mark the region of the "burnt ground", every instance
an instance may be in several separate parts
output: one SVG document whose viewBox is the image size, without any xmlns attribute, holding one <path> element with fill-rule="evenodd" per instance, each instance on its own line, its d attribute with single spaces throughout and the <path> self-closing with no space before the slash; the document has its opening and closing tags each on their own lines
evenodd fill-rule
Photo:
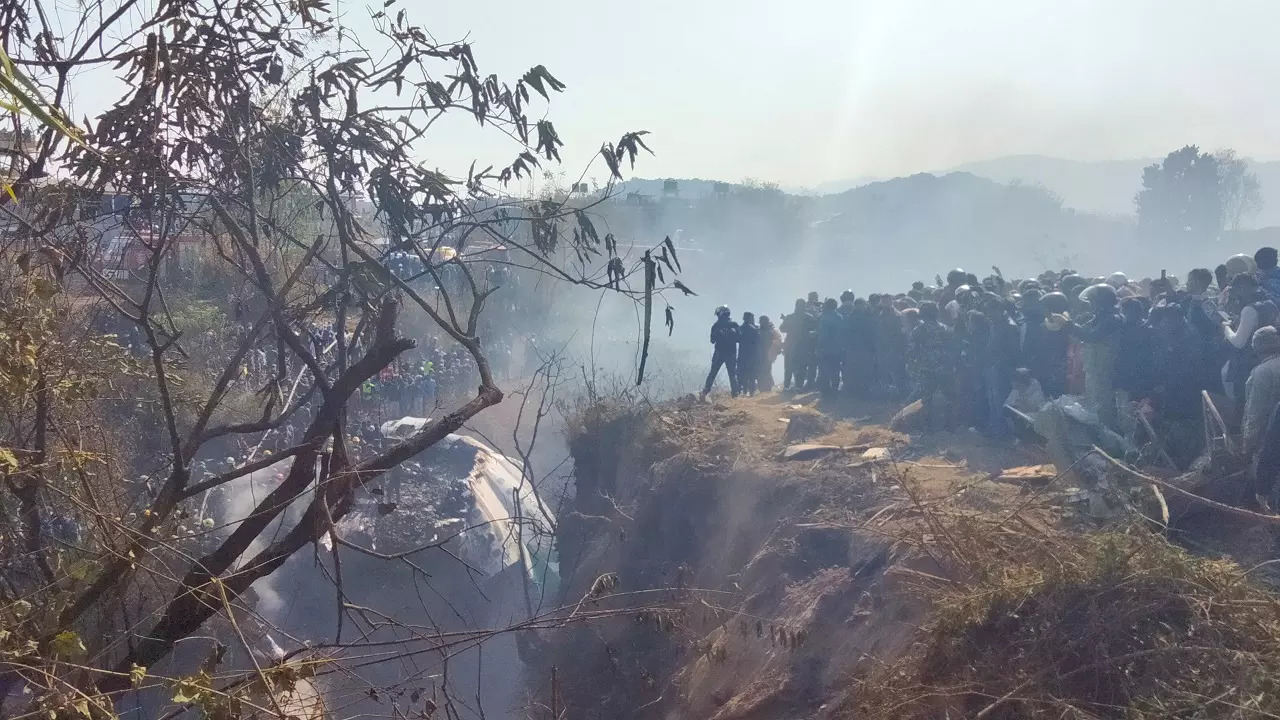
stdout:
<svg viewBox="0 0 1280 720">
<path fill-rule="evenodd" d="M 993 469 L 1043 461 L 1034 451 L 990 443 L 967 432 L 922 441 L 884 427 L 897 408 L 870 405 L 824 406 L 814 396 L 766 395 L 747 399 L 716 398 L 705 404 L 687 400 L 663 404 L 650 413 L 623 407 L 585 419 L 571 432 L 577 479 L 576 508 L 561 520 L 560 542 L 568 605 L 587 598 L 587 608 L 599 612 L 633 609 L 617 617 L 543 634 L 530 654 L 532 703 L 549 704 L 549 671 L 556 666 L 555 703 L 574 718 L 666 717 L 743 718 L 822 715 L 841 695 L 864 665 L 906 646 L 922 612 L 911 598 L 899 592 L 891 567 L 931 571 L 932 562 L 918 551 L 920 507 L 962 499 L 967 506 L 990 509 L 1023 506 L 1046 522 L 1058 522 L 1052 510 L 1038 508 L 1049 492 L 989 480 Z M 797 442 L 889 449 L 889 461 L 863 462 L 861 449 L 797 461 L 780 459 L 787 445 Z M 593 581 L 616 572 L 617 588 L 605 599 L 591 595 Z"/>
<path fill-rule="evenodd" d="M 753 718 L 850 716 L 854 687 L 907 651 L 929 620 L 929 604 L 916 592 L 919 578 L 943 579 L 955 574 L 937 548 L 954 541 L 938 518 L 979 517 L 997 532 L 1005 521 L 1038 533 L 1091 531 L 1097 527 L 1068 501 L 1074 490 L 1057 481 L 1029 483 L 996 479 L 1004 468 L 1048 462 L 1037 448 L 963 432 L 915 437 L 885 429 L 897 406 L 821 401 L 813 395 L 768 394 L 754 398 L 673 401 L 652 409 L 595 407 L 569 424 L 576 471 L 576 505 L 561 517 L 559 535 L 565 604 L 598 619 L 525 638 L 530 706 L 553 708 L 573 718 Z M 1255 546 L 1251 554 L 1272 552 L 1266 530 L 1259 545 L 1253 529 L 1225 530 L 1220 518 L 1177 532 L 1211 554 Z M 800 441 L 853 448 L 803 460 L 782 460 L 783 450 Z M 865 448 L 887 448 L 889 459 L 872 462 L 862 456 Z"/>
</svg>

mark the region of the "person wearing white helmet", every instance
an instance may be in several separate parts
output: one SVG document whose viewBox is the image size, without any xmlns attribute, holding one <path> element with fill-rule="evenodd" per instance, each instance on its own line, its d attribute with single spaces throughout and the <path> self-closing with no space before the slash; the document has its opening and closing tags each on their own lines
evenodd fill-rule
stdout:
<svg viewBox="0 0 1280 720">
<path fill-rule="evenodd" d="M 1115 272 L 1106 278 L 1105 282 L 1113 288 L 1119 290 L 1127 285 L 1129 281 L 1126 274 L 1122 272 Z"/>
<path fill-rule="evenodd" d="M 722 366 L 726 369 L 729 379 L 732 397 L 737 397 L 740 391 L 737 370 L 737 358 L 739 327 L 732 319 L 731 311 L 727 306 L 721 305 L 715 309 L 716 320 L 710 330 L 710 341 L 714 348 L 711 367 L 701 394 L 703 401 L 709 395 Z"/>
<path fill-rule="evenodd" d="M 1229 281 L 1233 279 L 1240 274 L 1252 274 L 1258 269 L 1254 258 L 1244 254 L 1236 254 L 1227 259 L 1225 263 Z"/>
</svg>

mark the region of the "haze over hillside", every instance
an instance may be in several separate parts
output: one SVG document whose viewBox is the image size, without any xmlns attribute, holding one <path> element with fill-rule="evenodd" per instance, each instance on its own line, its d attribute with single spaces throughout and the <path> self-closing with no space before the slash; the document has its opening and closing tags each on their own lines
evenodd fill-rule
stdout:
<svg viewBox="0 0 1280 720">
<path fill-rule="evenodd" d="M 1065 205 L 1082 211 L 1113 215 L 1131 216 L 1134 212 L 1133 198 L 1140 188 L 1143 168 L 1160 160 L 1153 158 L 1146 158 L 1089 162 L 1035 155 L 1017 155 L 958 165 L 954 170 L 968 172 L 1000 182 L 1021 182 L 1040 185 L 1060 196 Z"/>
<path fill-rule="evenodd" d="M 1161 158 L 1139 158 L 1099 161 L 1081 161 L 1041 155 L 1011 155 L 962 164 L 954 167 L 929 171 L 939 175 L 954 172 L 965 172 L 1004 183 L 1018 182 L 1041 185 L 1061 197 L 1065 206 L 1084 212 L 1131 217 L 1134 213 L 1133 199 L 1140 187 L 1143 169 Z M 1280 161 L 1251 161 L 1250 168 L 1259 177 L 1265 205 L 1249 227 L 1267 227 L 1280 225 Z M 865 185 L 880 178 L 854 178 L 849 180 L 824 183 L 810 190 L 819 194 L 835 193 Z"/>
<path fill-rule="evenodd" d="M 1126 220 L 1065 209 L 1055 196 L 1033 185 L 1004 184 L 969 173 L 922 174 L 871 183 L 839 193 L 802 195 L 730 185 L 714 198 L 715 182 L 679 179 L 679 197 L 662 199 L 662 180 L 632 181 L 623 185 L 623 192 L 638 192 L 651 197 L 652 222 L 629 225 L 611 217 L 610 226 L 622 236 L 675 228 L 697 248 L 713 251 L 715 266 L 700 274 L 707 294 L 738 304 L 763 301 L 767 307 L 786 307 L 797 287 L 856 287 L 865 292 L 876 292 L 928 279 L 950 267 L 971 265 L 982 270 L 998 264 L 1005 272 L 1024 275 L 1066 266 L 1131 267 L 1136 272 L 1158 272 L 1158 267 L 1146 268 L 1144 247 L 1132 241 L 1132 224 Z M 774 282 L 764 286 L 744 286 L 737 279 L 757 271 L 762 258 L 768 257 Z M 1218 251 L 1209 249 L 1201 262 L 1217 257 Z"/>
<path fill-rule="evenodd" d="M 1084 212 L 1115 216 L 1132 217 L 1134 213 L 1133 199 L 1140 187 L 1143 169 L 1152 163 L 1159 162 L 1160 158 L 1141 158 L 1099 161 L 1080 161 L 1040 155 L 1012 155 L 967 163 L 950 168 L 926 171 L 939 176 L 957 172 L 968 173 L 1004 184 L 1015 183 L 1039 185 L 1059 196 L 1066 207 Z M 1254 228 L 1280 226 L 1280 161 L 1250 161 L 1250 169 L 1258 175 L 1264 200 L 1262 211 L 1246 226 Z M 891 178 L 862 177 L 824 183 L 808 188 L 783 187 L 790 193 L 822 196 L 840 193 Z M 700 179 L 679 179 L 680 196 L 694 198 L 711 193 L 716 181 Z M 662 194 L 663 179 L 638 179 L 627 182 L 625 189 L 651 195 Z"/>
</svg>

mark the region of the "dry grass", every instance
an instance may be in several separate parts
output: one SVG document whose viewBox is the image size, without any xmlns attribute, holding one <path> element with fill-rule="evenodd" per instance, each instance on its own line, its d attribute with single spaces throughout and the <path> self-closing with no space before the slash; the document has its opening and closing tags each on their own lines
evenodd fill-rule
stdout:
<svg viewBox="0 0 1280 720">
<path fill-rule="evenodd" d="M 610 429 L 587 443 L 596 455 L 627 445 L 643 457 L 668 458 L 701 477 L 732 476 L 736 468 L 803 493 L 787 518 L 813 528 L 849 529 L 863 542 L 873 537 L 895 547 L 884 581 L 863 578 L 873 610 L 832 606 L 812 622 L 807 649 L 830 636 L 828 663 L 851 681 L 823 689 L 833 701 L 823 715 L 891 720 L 902 718 L 1280 718 L 1280 601 L 1254 574 L 1232 561 L 1192 555 L 1141 524 L 1092 529 L 1062 505 L 1063 487 L 1032 489 L 991 481 L 968 464 L 935 457 L 943 447 L 971 460 L 964 434 L 904 447 L 905 437 L 882 428 L 841 421 L 831 426 L 807 421 L 810 410 L 774 396 L 706 404 L 669 402 L 650 411 L 623 406 L 596 410 L 580 426 Z M 778 453 L 798 436 L 779 420 L 804 417 L 806 440 L 840 445 L 872 444 L 899 447 L 897 465 L 879 468 L 855 467 L 839 452 L 811 462 L 779 462 Z M 779 684 L 776 665 L 762 664 L 758 676 L 746 664 L 733 666 L 743 677 L 714 676 L 703 684 L 736 699 L 718 709 L 722 715 L 766 691 L 777 702 L 793 702 L 794 687 Z M 760 552 L 740 578 L 756 591 L 762 577 L 784 573 L 789 552 L 775 541 Z M 774 710 L 741 711 L 745 717 L 767 717 Z M 785 617 L 787 609 L 770 605 L 768 617 Z M 836 661 L 837 652 L 862 657 L 844 664 Z M 809 585 L 796 585 L 785 597 L 809 591 Z M 795 666 L 783 674 L 805 675 Z"/>
<path fill-rule="evenodd" d="M 930 551 L 942 570 L 938 577 L 912 574 L 908 583 L 932 609 L 909 653 L 859 680 L 848 710 L 859 718 L 1030 718 L 1248 718 L 1280 716 L 1280 601 L 1233 562 L 1194 556 L 1143 529 L 1083 534 L 1020 522 L 1017 517 L 994 518 L 928 511 L 925 519 L 933 540 Z"/>
</svg>

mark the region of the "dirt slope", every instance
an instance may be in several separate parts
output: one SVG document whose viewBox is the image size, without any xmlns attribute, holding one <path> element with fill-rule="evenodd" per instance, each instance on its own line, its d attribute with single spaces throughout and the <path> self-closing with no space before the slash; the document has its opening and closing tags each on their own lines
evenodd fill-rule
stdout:
<svg viewBox="0 0 1280 720">
<path fill-rule="evenodd" d="M 589 608 L 646 607 L 651 611 L 562 632 L 540 665 L 557 667 L 557 702 L 573 717 L 773 718 L 795 713 L 818 715 L 838 704 L 852 677 L 876 658 L 892 657 L 909 644 L 920 610 L 890 569 L 936 571 L 928 556 L 918 551 L 902 524 L 919 515 L 916 506 L 965 496 L 976 508 L 1018 504 L 1024 489 L 989 481 L 953 449 L 946 458 L 914 449 L 908 437 L 873 426 L 832 420 L 801 401 L 774 396 L 707 403 L 673 403 L 648 413 L 596 408 L 571 432 L 577 471 L 577 506 L 562 521 L 560 536 L 568 603 L 587 596 Z M 893 462 L 865 462 L 860 450 L 789 462 L 779 457 L 788 445 L 801 442 L 889 449 Z M 592 597 L 592 582 L 605 573 L 616 573 L 618 586 L 606 599 Z M 958 436 L 950 444 L 982 454 L 969 436 Z"/>
<path fill-rule="evenodd" d="M 556 718 L 1021 718 L 1025 717 L 1240 718 L 1280 713 L 1280 602 L 1253 574 L 1229 560 L 1191 554 L 1138 520 L 1092 522 L 1070 500 L 1079 495 L 1059 478 L 1048 482 L 997 479 L 1000 469 L 1045 461 L 1033 450 L 964 433 L 916 439 L 856 421 L 884 423 L 891 408 L 827 407 L 816 413 L 814 400 L 771 395 L 750 399 L 671 403 L 654 408 L 593 406 L 580 413 L 569 426 L 578 494 L 558 527 L 566 603 L 581 621 L 522 640 L 533 707 Z M 801 442 L 841 446 L 845 449 L 784 461 L 784 450 Z M 886 448 L 890 459 L 871 461 L 866 448 Z"/>
</svg>

